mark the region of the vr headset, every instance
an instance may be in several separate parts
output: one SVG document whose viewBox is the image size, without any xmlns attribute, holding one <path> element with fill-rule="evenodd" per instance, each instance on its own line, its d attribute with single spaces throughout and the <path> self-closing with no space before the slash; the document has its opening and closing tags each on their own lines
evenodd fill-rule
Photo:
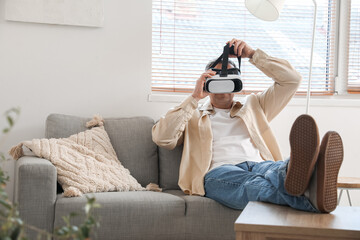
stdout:
<svg viewBox="0 0 360 240">
<path fill-rule="evenodd" d="M 204 85 L 204 91 L 217 94 L 222 93 L 229 93 L 240 92 L 243 86 L 240 75 L 241 73 L 240 69 L 241 63 L 241 57 L 238 57 L 239 68 L 235 68 L 227 69 L 228 64 L 228 60 L 229 54 L 235 55 L 234 50 L 234 46 L 230 47 L 227 43 L 224 47 L 223 53 L 210 67 L 211 70 L 216 71 L 216 75 L 212 77 L 207 79 Z M 215 69 L 215 67 L 221 60 L 223 58 L 222 65 L 222 69 Z"/>
</svg>

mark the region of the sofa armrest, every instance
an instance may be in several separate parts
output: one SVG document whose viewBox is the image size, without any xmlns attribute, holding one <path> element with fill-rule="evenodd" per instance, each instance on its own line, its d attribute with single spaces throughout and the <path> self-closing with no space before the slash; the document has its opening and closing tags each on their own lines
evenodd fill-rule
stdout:
<svg viewBox="0 0 360 240">
<path fill-rule="evenodd" d="M 56 168 L 47 160 L 36 157 L 25 156 L 17 160 L 16 165 L 16 181 L 15 200 L 18 204 L 20 216 L 25 223 L 45 230 L 49 232 L 53 232 L 54 215 L 55 211 L 55 205 L 57 190 L 57 177 Z M 29 239 L 36 239 L 37 233 L 26 230 L 26 232 Z"/>
</svg>

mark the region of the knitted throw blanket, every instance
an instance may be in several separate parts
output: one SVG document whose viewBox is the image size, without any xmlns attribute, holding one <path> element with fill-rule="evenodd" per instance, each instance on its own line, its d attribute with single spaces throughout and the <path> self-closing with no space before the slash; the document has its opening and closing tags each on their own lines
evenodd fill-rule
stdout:
<svg viewBox="0 0 360 240">
<path fill-rule="evenodd" d="M 69 197 L 80 196 L 85 193 L 94 192 L 119 191 L 129 191 L 144 190 L 161 191 L 156 184 L 149 184 L 147 188 L 143 188 L 124 166 L 120 163 L 112 146 L 109 138 L 104 128 L 103 118 L 96 116 L 85 126 L 94 128 L 73 135 L 67 138 L 53 139 L 34 139 L 30 141 L 25 141 L 12 148 L 9 153 L 16 160 L 24 155 L 23 146 L 28 148 L 38 157 L 48 159 L 56 168 L 58 181 L 64 190 L 64 196 Z"/>
</svg>

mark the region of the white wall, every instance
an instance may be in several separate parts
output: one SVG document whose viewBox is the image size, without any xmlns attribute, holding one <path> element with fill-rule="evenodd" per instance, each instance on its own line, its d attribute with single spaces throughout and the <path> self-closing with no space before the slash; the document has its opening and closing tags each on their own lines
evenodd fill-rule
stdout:
<svg viewBox="0 0 360 240">
<path fill-rule="evenodd" d="M 44 136 L 44 122 L 49 113 L 62 113 L 90 117 L 97 112 L 105 117 L 133 116 L 144 115 L 157 119 L 176 103 L 153 101 L 149 102 L 151 69 L 151 0 L 135 0 L 131 1 L 105 0 L 105 23 L 103 28 L 94 28 L 11 22 L 4 20 L 5 0 L 0 0 L 0 113 L 13 106 L 20 106 L 22 110 L 20 120 L 0 151 L 5 151 L 20 141 Z M 322 135 L 329 129 L 338 131 L 342 135 L 345 146 L 345 159 L 340 175 L 347 176 L 359 176 L 360 162 L 360 149 L 358 137 L 360 133 L 360 105 L 358 100 L 350 108 L 346 102 L 341 106 L 332 107 L 328 105 L 339 103 L 337 99 L 330 99 L 327 103 L 311 107 L 311 113 L 317 121 Z M 297 104 L 306 104 L 302 99 L 297 99 L 272 122 L 273 129 L 278 138 L 285 156 L 289 154 L 288 134 L 292 123 L 296 117 L 304 112 L 305 108 Z M 8 194 L 13 195 L 13 162 L 4 165 L 12 180 L 7 188 Z M 354 191 L 353 201 L 360 206 L 360 195 Z"/>
</svg>

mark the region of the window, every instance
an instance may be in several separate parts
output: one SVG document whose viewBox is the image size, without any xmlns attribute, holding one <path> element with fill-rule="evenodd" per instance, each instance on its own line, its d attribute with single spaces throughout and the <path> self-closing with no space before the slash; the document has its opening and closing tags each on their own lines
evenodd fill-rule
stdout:
<svg viewBox="0 0 360 240">
<path fill-rule="evenodd" d="M 262 49 L 270 55 L 288 60 L 304 77 L 298 93 L 305 93 L 307 88 L 311 47 L 313 16 L 314 9 L 312 1 L 296 0 L 286 1 L 280 17 L 276 22 L 265 22 L 254 17 L 246 9 L 243 0 L 221 0 L 215 1 L 193 0 L 153 0 L 152 14 L 153 18 L 152 29 L 152 91 L 179 92 L 192 92 L 196 80 L 200 76 L 209 60 L 215 59 L 222 53 L 222 49 L 226 42 L 234 37 L 245 40 L 252 47 Z M 336 7 L 335 0 L 318 0 L 318 5 L 315 46 L 311 87 L 312 94 L 332 94 L 334 90 L 334 63 L 335 41 L 335 13 Z M 243 59 L 241 69 L 244 86 L 243 93 L 260 91 L 266 89 L 273 81 L 247 61 Z"/>
<path fill-rule="evenodd" d="M 349 34 L 349 53 L 348 76 L 348 89 L 351 94 L 355 92 L 360 93 L 360 1 L 351 1 L 350 25 Z"/>
</svg>

